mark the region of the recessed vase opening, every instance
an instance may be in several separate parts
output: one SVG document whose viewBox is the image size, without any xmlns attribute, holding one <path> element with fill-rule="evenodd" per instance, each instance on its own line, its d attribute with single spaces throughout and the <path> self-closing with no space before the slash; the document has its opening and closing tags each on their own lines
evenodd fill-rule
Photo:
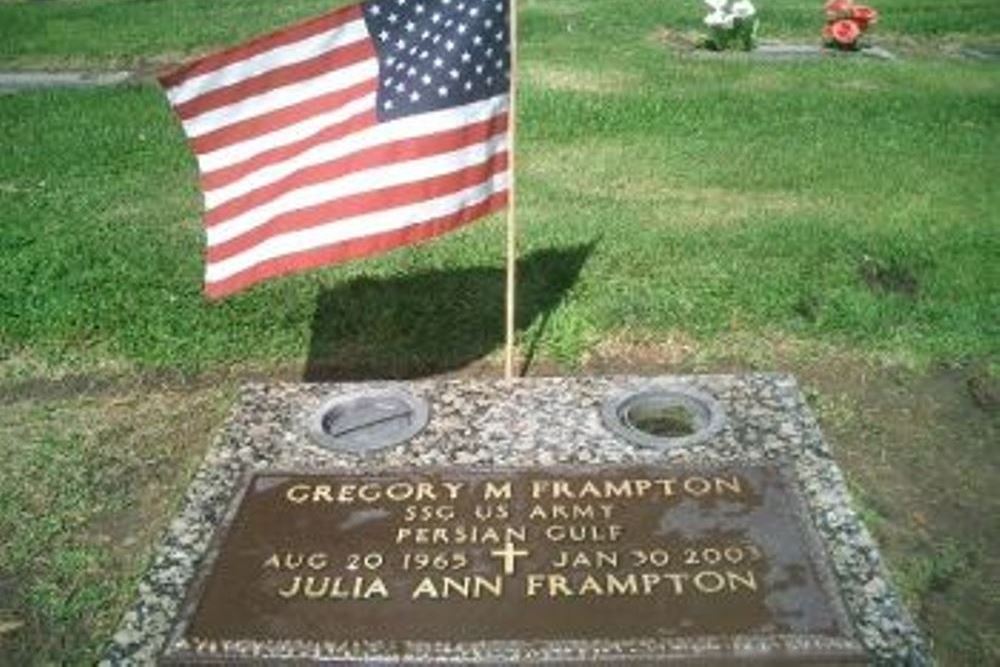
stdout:
<svg viewBox="0 0 1000 667">
<path fill-rule="evenodd" d="M 429 420 L 429 410 L 426 402 L 407 392 L 396 390 L 386 390 L 331 399 L 312 415 L 309 426 L 309 433 L 315 443 L 327 449 L 359 453 L 374 451 L 390 447 L 410 439 L 423 430 Z"/>
<path fill-rule="evenodd" d="M 653 387 L 638 391 L 616 395 L 605 401 L 601 409 L 602 418 L 606 427 L 616 434 L 637 445 L 664 449 L 689 445 L 704 441 L 716 434 L 724 424 L 725 418 L 720 405 L 712 398 L 687 386 L 676 385 L 668 387 Z"/>
</svg>

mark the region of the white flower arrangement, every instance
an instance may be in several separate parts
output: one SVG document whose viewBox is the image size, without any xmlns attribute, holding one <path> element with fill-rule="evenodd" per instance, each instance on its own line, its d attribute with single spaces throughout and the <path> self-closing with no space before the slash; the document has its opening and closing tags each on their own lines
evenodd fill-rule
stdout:
<svg viewBox="0 0 1000 667">
<path fill-rule="evenodd" d="M 714 50 L 725 50 L 733 48 L 752 49 L 754 45 L 759 22 L 756 16 L 756 9 L 750 0 L 704 0 L 711 11 L 704 19 L 704 23 L 710 28 L 711 34 L 705 45 Z"/>
</svg>

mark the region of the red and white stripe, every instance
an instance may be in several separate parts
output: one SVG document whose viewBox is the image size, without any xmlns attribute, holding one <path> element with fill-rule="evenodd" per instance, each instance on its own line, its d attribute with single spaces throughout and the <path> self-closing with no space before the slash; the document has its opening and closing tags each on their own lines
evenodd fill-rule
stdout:
<svg viewBox="0 0 1000 667">
<path fill-rule="evenodd" d="M 273 276 L 369 255 L 437 236 L 506 205 L 508 184 L 507 129 L 508 96 L 503 95 L 467 105 L 378 123 L 375 110 L 378 72 L 376 53 L 357 4 L 196 61 L 161 78 L 169 100 L 180 119 L 198 163 L 204 196 L 207 236 L 205 292 L 216 299 Z"/>
</svg>

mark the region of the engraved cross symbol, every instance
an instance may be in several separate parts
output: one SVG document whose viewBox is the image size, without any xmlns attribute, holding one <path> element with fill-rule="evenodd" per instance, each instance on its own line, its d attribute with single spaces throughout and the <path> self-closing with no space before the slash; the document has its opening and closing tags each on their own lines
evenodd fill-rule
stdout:
<svg viewBox="0 0 1000 667">
<path fill-rule="evenodd" d="M 530 555 L 529 551 L 522 549 L 515 549 L 511 542 L 507 542 L 503 549 L 497 549 L 490 552 L 492 557 L 503 558 L 504 562 L 504 575 L 514 575 L 516 558 Z"/>
</svg>

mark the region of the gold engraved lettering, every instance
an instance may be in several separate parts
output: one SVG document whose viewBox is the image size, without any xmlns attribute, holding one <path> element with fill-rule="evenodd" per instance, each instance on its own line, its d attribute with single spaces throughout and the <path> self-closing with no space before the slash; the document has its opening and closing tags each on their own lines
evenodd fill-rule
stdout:
<svg viewBox="0 0 1000 667">
<path fill-rule="evenodd" d="M 716 495 L 722 495 L 724 488 L 734 494 L 742 494 L 742 488 L 739 476 L 733 475 L 728 479 L 717 477 L 715 479 Z"/>
<path fill-rule="evenodd" d="M 501 597 L 503 590 L 503 577 L 499 575 L 488 577 L 477 575 L 461 577 L 442 576 L 436 581 L 431 577 L 423 577 L 411 593 L 411 599 L 452 599 L 456 598 L 471 599 L 480 599 L 486 594 L 496 597 Z"/>
<path fill-rule="evenodd" d="M 641 479 L 639 480 L 635 480 L 634 484 L 636 491 L 636 495 L 641 498 L 645 497 L 646 492 L 651 488 L 652 484 L 651 480 Z"/>
<path fill-rule="evenodd" d="M 396 544 L 428 545 L 447 544 L 463 545 L 468 544 L 501 544 L 505 542 L 525 542 L 527 537 L 527 529 L 523 526 L 505 526 L 501 528 L 490 526 L 485 526 L 458 524 L 453 526 L 429 528 L 425 527 L 396 527 Z"/>
<path fill-rule="evenodd" d="M 411 594 L 411 599 L 427 598 L 438 599 L 439 595 L 435 586 L 432 578 L 428 577 L 424 577 L 420 581 Z"/>
<path fill-rule="evenodd" d="M 669 498 L 675 494 L 676 479 L 596 480 L 575 481 L 538 479 L 531 482 L 531 497 L 536 500 L 545 498 L 556 500 L 563 498 L 571 500 L 596 499 L 620 499 L 645 498 L 655 493 L 662 498 Z M 695 482 L 695 491 L 699 490 L 698 482 Z"/>
<path fill-rule="evenodd" d="M 441 597 L 446 598 L 452 597 L 456 595 L 466 599 L 470 597 L 471 591 L 471 577 L 452 577 L 444 576 L 442 579 L 442 586 Z"/>
<path fill-rule="evenodd" d="M 477 504 L 474 509 L 474 513 L 477 519 L 484 521 L 492 519 L 497 520 L 505 520 L 509 518 L 509 507 L 505 504 L 485 505 L 481 504 Z"/>
<path fill-rule="evenodd" d="M 611 480 L 605 480 L 604 486 L 605 496 L 607 498 L 632 498 L 632 483 L 628 480 L 622 480 L 617 483 Z"/>
<path fill-rule="evenodd" d="M 572 500 L 575 496 L 572 490 L 571 491 L 569 482 L 561 480 L 553 482 L 552 487 L 552 496 L 554 500 L 564 496 Z"/>
<path fill-rule="evenodd" d="M 658 479 L 656 483 L 660 485 L 664 497 L 669 497 L 674 495 L 674 485 L 677 481 L 673 479 Z"/>
<path fill-rule="evenodd" d="M 299 504 L 307 502 L 310 497 L 310 488 L 308 485 L 298 484 L 288 488 L 286 492 L 286 500 L 292 503 Z"/>
<path fill-rule="evenodd" d="M 603 525 L 592 524 L 588 525 L 568 525 L 554 524 L 546 527 L 544 534 L 552 542 L 589 542 L 600 543 L 617 541 L 623 534 L 623 527 L 617 524 Z"/>
<path fill-rule="evenodd" d="M 423 482 L 417 484 L 415 496 L 414 500 L 417 502 L 424 500 L 436 500 L 436 494 L 434 490 L 434 485 L 431 483 Z"/>
<path fill-rule="evenodd" d="M 591 568 L 614 568 L 618 567 L 618 552 L 597 550 L 589 553 L 584 551 L 571 552 L 567 551 L 560 551 L 558 558 L 552 561 L 552 567 L 559 569 L 568 568 L 578 569 Z"/>
<path fill-rule="evenodd" d="M 354 504 L 359 502 L 372 504 L 385 500 L 396 502 L 432 502 L 444 499 L 456 500 L 466 486 L 466 482 L 417 482 L 398 481 L 384 486 L 378 482 L 356 483 L 346 483 L 335 486 L 328 484 L 297 484 L 289 487 L 285 492 L 285 500 L 293 504 L 320 503 Z M 511 483 L 500 485 L 493 483 L 487 489 L 488 497 L 511 497 Z"/>
<path fill-rule="evenodd" d="M 341 599 L 356 598 L 360 596 L 360 591 L 363 580 L 360 578 L 354 578 L 353 584 L 349 590 L 345 590 L 342 585 L 342 580 L 339 576 L 333 579 L 333 584 L 330 590 L 329 597 L 336 599 Z"/>
<path fill-rule="evenodd" d="M 753 570 L 747 570 L 744 577 L 733 571 L 727 571 L 726 574 L 728 581 L 730 590 L 734 592 L 738 589 L 737 584 L 748 590 L 757 592 L 757 585 Z"/>
<path fill-rule="evenodd" d="M 625 499 L 655 497 L 667 499 L 675 495 L 680 490 L 694 497 L 699 497 L 714 493 L 718 495 L 729 494 L 742 494 L 743 490 L 740 478 L 735 475 L 725 477 L 714 477 L 694 476 L 678 479 L 671 478 L 616 480 L 589 480 L 577 481 L 542 479 L 531 480 L 531 497 L 535 500 L 548 499 L 555 500 L 564 499 L 573 500 L 596 499 Z"/>
<path fill-rule="evenodd" d="M 663 578 L 669 580 L 673 585 L 673 590 L 674 594 L 679 595 L 683 594 L 684 590 L 683 582 L 688 579 L 688 574 L 667 573 L 662 575 Z"/>
<path fill-rule="evenodd" d="M 343 484 L 338 488 L 337 498 L 337 502 L 343 504 L 353 504 L 355 500 L 355 492 L 358 487 L 354 484 Z"/>
<path fill-rule="evenodd" d="M 545 595 L 549 597 L 616 596 L 648 596 L 662 594 L 679 596 L 693 594 L 714 595 L 742 590 L 757 591 L 757 585 L 752 570 L 741 573 L 729 571 L 721 572 L 705 570 L 692 575 L 685 573 L 644 572 L 621 574 L 606 572 L 601 574 L 579 573 L 575 576 L 551 573 L 532 573 L 527 575 L 525 581 L 525 597 L 535 597 Z"/>
<path fill-rule="evenodd" d="M 383 580 L 379 577 L 375 577 L 363 594 L 362 599 L 370 599 L 374 597 L 385 598 L 389 598 L 389 592 Z"/>
<path fill-rule="evenodd" d="M 696 589 L 703 593 L 714 594 L 722 591 L 727 585 L 727 580 L 723 575 L 715 571 L 707 570 L 696 573 L 692 579 Z"/>
<path fill-rule="evenodd" d="M 552 504 L 547 506 L 539 504 L 533 505 L 529 513 L 529 520 L 573 520 L 602 518 L 610 520 L 615 505 L 609 504 L 583 504 L 573 503 L 571 504 Z"/>
<path fill-rule="evenodd" d="M 461 482 L 442 482 L 442 486 L 448 491 L 450 499 L 453 500 L 457 499 L 459 492 L 464 486 L 465 484 Z"/>
<path fill-rule="evenodd" d="M 295 570 L 300 569 L 304 566 L 313 570 L 318 570 L 325 569 L 329 563 L 328 555 L 324 552 L 315 552 L 308 554 L 286 552 L 283 554 L 273 553 L 263 564 L 263 569 L 284 570 Z"/>
<path fill-rule="evenodd" d="M 303 589 L 303 593 L 306 598 L 314 599 L 326 596 L 330 588 L 330 577 L 316 577 L 310 576 L 305 578 L 305 585 Z M 320 585 L 316 586 L 318 578 Z M 339 577 L 338 579 L 338 587 L 339 585 Z"/>
<path fill-rule="evenodd" d="M 638 595 L 638 586 L 635 574 L 630 574 L 626 575 L 624 582 L 608 572 L 607 576 L 607 595 Z"/>
<path fill-rule="evenodd" d="M 556 597 L 557 595 L 568 596 L 574 596 L 568 585 L 567 578 L 561 575 L 548 575 L 549 591 L 549 597 Z"/>
<path fill-rule="evenodd" d="M 329 560 L 326 553 L 318 552 L 309 555 L 306 562 L 308 567 L 314 570 L 320 570 L 326 568 Z"/>
<path fill-rule="evenodd" d="M 452 577 L 446 576 L 442 577 L 443 583 L 442 598 L 451 598 L 453 592 L 465 598 L 480 599 L 483 595 L 484 590 L 494 597 L 502 596 L 503 577 L 499 575 L 489 578 L 477 575 L 470 577 Z"/>
<path fill-rule="evenodd" d="M 451 505 L 408 505 L 404 510 L 403 519 L 407 522 L 414 522 L 418 521 L 423 522 L 435 521 L 448 522 L 454 520 L 455 516 L 455 508 Z"/>
<path fill-rule="evenodd" d="M 503 588 L 503 579 L 500 575 L 494 576 L 491 580 L 485 577 L 478 575 L 475 577 L 477 584 L 474 588 L 474 597 L 477 599 L 481 597 L 484 590 L 490 593 L 494 597 L 498 598 L 502 596 Z"/>
<path fill-rule="evenodd" d="M 299 569 L 303 564 L 305 559 L 302 554 L 285 553 L 284 568 L 288 570 L 292 570 Z"/>
<path fill-rule="evenodd" d="M 301 575 L 296 575 L 293 580 L 290 587 L 286 590 L 279 589 L 277 594 L 281 597 L 287 599 L 293 597 L 298 593 L 301 583 Z"/>
<path fill-rule="evenodd" d="M 385 490 L 385 494 L 388 499 L 398 502 L 408 500 L 414 495 L 414 490 L 413 485 L 405 482 L 399 482 L 388 485 Z"/>
<path fill-rule="evenodd" d="M 534 597 L 544 585 L 546 579 L 546 575 L 534 573 L 526 575 L 526 597 Z"/>
<path fill-rule="evenodd" d="M 603 596 L 604 592 L 594 577 L 588 574 L 584 580 L 578 591 L 578 595 L 590 595 Z"/>
<path fill-rule="evenodd" d="M 512 497 L 512 483 L 508 481 L 501 484 L 496 483 L 488 480 L 485 484 L 483 499 L 486 500 L 497 499 L 510 500 Z"/>
<path fill-rule="evenodd" d="M 320 577 L 296 575 L 288 587 L 277 591 L 280 598 L 289 599 L 300 596 L 307 599 L 319 599 L 323 598 L 339 600 L 358 599 L 385 598 L 389 597 L 388 590 L 384 582 L 380 577 L 376 577 L 369 581 L 362 577 L 349 578 L 324 576 Z"/>
<path fill-rule="evenodd" d="M 595 554 L 596 558 L 595 563 L 595 567 L 600 568 L 617 568 L 619 563 L 618 558 L 618 552 L 610 552 L 598 550 Z"/>
<path fill-rule="evenodd" d="M 711 492 L 713 487 L 709 480 L 703 477 L 689 477 L 684 480 L 683 485 L 684 491 L 695 497 L 703 496 Z"/>
<path fill-rule="evenodd" d="M 530 556 L 530 551 L 516 549 L 512 543 L 508 541 L 502 549 L 490 551 L 491 556 L 499 558 L 503 558 L 503 563 L 504 575 L 514 575 L 516 561 L 517 557 Z"/>
<path fill-rule="evenodd" d="M 526 597 L 534 597 L 544 592 L 550 597 L 602 596 L 623 596 L 648 595 L 657 582 L 657 575 L 653 575 L 644 583 L 644 592 L 640 593 L 639 585 L 640 577 L 633 573 L 619 577 L 610 573 L 601 576 L 587 575 L 577 584 L 572 583 L 568 577 L 558 574 L 529 574 L 526 580 Z"/>
<path fill-rule="evenodd" d="M 318 485 L 313 488 L 312 502 L 319 502 L 321 499 L 325 502 L 332 503 L 334 500 L 331 495 L 331 487 L 328 485 Z"/>
</svg>

